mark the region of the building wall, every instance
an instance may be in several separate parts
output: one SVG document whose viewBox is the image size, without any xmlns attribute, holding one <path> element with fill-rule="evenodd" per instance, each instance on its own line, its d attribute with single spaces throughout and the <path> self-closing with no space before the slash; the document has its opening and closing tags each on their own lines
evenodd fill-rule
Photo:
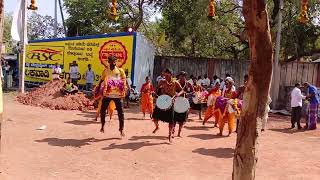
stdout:
<svg viewBox="0 0 320 180">
<path fill-rule="evenodd" d="M 136 89 L 139 90 L 145 81 L 146 76 L 150 76 L 151 80 L 153 75 L 155 49 L 153 45 L 142 35 L 141 34 L 137 34 L 136 39 L 135 59 L 134 72 L 134 80 L 133 85 L 136 86 Z"/>
</svg>

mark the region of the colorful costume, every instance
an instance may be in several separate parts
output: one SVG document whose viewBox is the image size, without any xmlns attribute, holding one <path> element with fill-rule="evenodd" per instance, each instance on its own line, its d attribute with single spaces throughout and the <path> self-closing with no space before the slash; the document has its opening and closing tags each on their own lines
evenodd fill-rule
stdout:
<svg viewBox="0 0 320 180">
<path fill-rule="evenodd" d="M 159 83 L 159 87 L 161 95 L 167 95 L 171 97 L 175 96 L 177 91 L 182 89 L 180 84 L 177 82 L 172 80 L 169 82 L 165 80 Z M 155 106 L 154 111 L 152 116 L 154 120 L 160 120 L 164 122 L 171 123 L 173 124 L 174 122 L 173 105 L 170 109 L 166 110 L 162 110 Z"/>
<path fill-rule="evenodd" d="M 102 131 L 104 126 L 105 122 L 106 111 L 109 106 L 111 101 L 114 101 L 118 113 L 119 125 L 119 131 L 123 132 L 124 124 L 124 116 L 121 99 L 125 97 L 127 88 L 128 87 L 126 81 L 126 76 L 124 72 L 121 68 L 114 67 L 113 71 L 109 68 L 106 68 L 103 73 L 101 78 L 103 81 L 102 88 L 103 86 L 103 96 L 100 114 L 101 117 Z"/>
<path fill-rule="evenodd" d="M 219 115 L 219 125 L 220 133 L 222 134 L 225 123 L 228 122 L 229 135 L 230 134 L 232 133 L 234 129 L 235 117 L 235 112 L 229 112 L 228 109 L 230 105 L 231 104 L 226 104 L 225 108 L 220 112 L 223 113 Z M 228 88 L 223 95 L 224 98 L 233 99 L 235 99 L 237 97 L 237 93 L 236 92 L 233 88 Z"/>
<path fill-rule="evenodd" d="M 308 95 L 312 95 L 309 100 L 309 106 L 306 117 L 307 127 L 309 130 L 313 130 L 317 128 L 316 125 L 317 127 L 318 110 L 318 104 L 319 104 L 316 94 L 317 96 L 317 91 L 318 91 L 316 87 L 311 85 L 308 88 L 307 93 L 308 91 Z"/>
<path fill-rule="evenodd" d="M 194 91 L 193 87 L 189 82 L 185 81 L 186 82 L 178 81 L 179 83 L 182 87 L 182 89 L 184 92 L 183 96 L 187 98 L 188 98 L 189 94 L 193 92 Z M 175 122 L 179 123 L 183 123 L 187 121 L 189 111 L 186 112 L 182 113 L 180 113 L 174 112 L 174 118 Z"/>
<path fill-rule="evenodd" d="M 198 83 L 194 83 L 193 87 L 194 89 L 195 95 L 196 93 L 198 100 L 201 102 L 195 103 L 194 103 L 192 99 L 191 101 L 191 105 L 192 109 L 196 110 L 201 111 L 202 107 L 201 97 L 202 95 L 200 94 L 204 91 L 203 90 L 202 86 L 197 84 Z"/>
<path fill-rule="evenodd" d="M 100 115 L 101 110 L 103 95 L 102 90 L 100 94 L 99 92 L 99 86 L 96 86 L 94 90 L 94 100 L 97 101 L 98 101 L 98 106 L 96 114 L 96 120 Z M 112 119 L 113 113 L 116 108 L 115 103 L 114 101 L 111 101 L 108 107 L 108 112 L 110 119 Z"/>
<path fill-rule="evenodd" d="M 153 98 L 152 94 L 154 91 L 154 89 L 151 83 L 147 83 L 143 84 L 140 92 L 142 93 L 141 100 L 141 110 L 144 114 L 148 111 L 151 115 L 153 112 L 153 108 L 154 110 L 153 103 Z"/>
<path fill-rule="evenodd" d="M 221 96 L 221 92 L 220 88 L 214 88 L 209 92 L 208 101 L 208 107 L 206 112 L 205 115 L 203 123 L 205 124 L 210 118 L 214 116 L 215 118 L 215 125 L 219 124 L 218 123 L 219 117 L 219 112 L 214 109 L 214 107 L 217 97 Z"/>
</svg>

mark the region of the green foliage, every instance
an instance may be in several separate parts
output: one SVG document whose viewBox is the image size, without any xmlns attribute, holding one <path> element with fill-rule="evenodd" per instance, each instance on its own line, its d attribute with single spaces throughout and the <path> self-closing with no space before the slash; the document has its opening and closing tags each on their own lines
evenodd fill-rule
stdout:
<svg viewBox="0 0 320 180">
<path fill-rule="evenodd" d="M 43 16 L 34 12 L 28 18 L 27 24 L 28 32 L 28 40 L 42 39 L 46 39 L 55 38 L 54 31 L 54 23 L 55 21 L 53 17 L 47 15 Z M 58 36 L 56 37 L 64 37 L 63 29 L 62 25 L 58 23 L 58 30 L 57 28 Z"/>
<path fill-rule="evenodd" d="M 320 4 L 315 0 L 309 0 L 309 8 L 308 12 L 310 21 L 305 24 L 302 24 L 297 20 L 300 12 L 300 0 L 295 0 L 291 1 L 285 1 L 283 15 L 284 13 L 284 18 L 282 24 L 283 28 L 282 29 L 282 34 L 281 43 L 283 55 L 282 53 L 282 59 L 287 60 L 293 60 L 300 57 L 310 55 L 315 52 L 320 50 L 320 46 L 318 44 L 320 37 L 320 24 L 316 22 L 320 15 Z"/>
<path fill-rule="evenodd" d="M 5 13 L 4 18 L 4 23 L 3 40 L 4 41 L 6 48 L 6 53 L 11 53 L 13 52 L 13 48 L 14 46 L 12 41 L 11 32 L 12 16 L 13 15 Z"/>
<path fill-rule="evenodd" d="M 138 31 L 142 24 L 147 23 L 149 18 L 156 9 L 156 6 L 162 5 L 159 0 L 117 0 L 117 12 L 120 18 L 116 21 L 110 17 L 111 0 L 65 0 L 64 5 L 69 15 L 69 17 L 66 22 L 68 29 L 68 36 L 85 35 L 89 35 L 122 31 L 126 31 L 128 27 L 131 27 Z"/>
<path fill-rule="evenodd" d="M 217 57 L 222 58 L 234 58 L 238 59 L 243 58 L 247 58 L 247 44 L 241 37 L 242 32 L 244 29 L 240 11 L 240 5 L 235 1 L 222 1 L 218 8 L 216 5 L 216 19 L 210 22 L 207 17 L 208 13 L 208 6 L 209 4 L 207 0 L 177 0 L 163 8 L 163 16 L 162 27 L 167 32 L 168 38 L 174 48 L 172 54 L 192 56 Z"/>
<path fill-rule="evenodd" d="M 156 45 L 158 53 L 162 55 L 178 55 L 210 57 L 240 59 L 249 59 L 248 45 L 244 25 L 244 20 L 242 16 L 242 0 L 216 0 L 216 18 L 211 21 L 207 19 L 209 4 L 209 0 L 118 0 L 117 11 L 120 18 L 116 21 L 112 20 L 109 15 L 110 11 L 111 0 L 64 0 L 64 5 L 69 15 L 66 23 L 69 36 L 82 35 L 89 35 L 125 31 L 127 27 L 132 27 L 136 30 L 144 34 Z M 295 59 L 301 56 L 308 55 L 320 50 L 320 5 L 317 0 L 309 0 L 309 15 L 311 20 L 306 24 L 300 24 L 297 20 L 300 10 L 300 0 L 292 0 L 288 1 L 284 0 L 285 4 L 283 12 L 283 17 L 281 47 L 281 58 L 286 60 L 291 58 Z M 268 5 L 271 19 L 272 35 L 276 34 L 276 24 L 279 0 L 269 0 Z M 154 22 L 149 20 L 160 8 L 163 18 Z M 167 41 L 159 43 L 159 40 L 165 31 Z"/>
</svg>

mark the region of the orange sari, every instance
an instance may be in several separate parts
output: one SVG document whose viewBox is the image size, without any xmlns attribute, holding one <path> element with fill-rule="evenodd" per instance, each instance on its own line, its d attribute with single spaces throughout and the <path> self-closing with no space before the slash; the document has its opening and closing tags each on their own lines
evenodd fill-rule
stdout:
<svg viewBox="0 0 320 180">
<path fill-rule="evenodd" d="M 219 120 L 219 113 L 218 111 L 214 111 L 214 106 L 215 102 L 212 102 L 208 107 L 206 113 L 205 112 L 204 123 L 205 123 L 212 117 L 214 116 L 215 120 L 215 125 L 217 125 Z M 218 87 L 218 89 L 215 88 L 210 91 L 209 96 L 212 95 L 216 98 L 216 97 L 221 96 L 221 91 Z"/>
<path fill-rule="evenodd" d="M 219 128 L 221 133 L 222 133 L 225 123 L 228 122 L 228 124 L 229 134 L 233 132 L 234 128 L 235 120 L 235 113 L 231 113 L 227 112 L 227 107 L 224 109 L 226 109 L 222 116 L 222 117 L 219 118 Z M 227 90 L 226 90 L 223 96 L 226 98 L 233 99 L 234 99 L 238 96 L 237 95 L 236 91 L 233 91 L 232 88 Z"/>
<path fill-rule="evenodd" d="M 153 103 L 153 98 L 152 94 L 154 91 L 154 89 L 151 83 L 147 83 L 143 84 L 140 92 L 142 93 L 141 100 L 141 110 L 144 114 L 148 111 L 151 115 L 153 112 L 153 108 L 154 110 Z"/>
</svg>

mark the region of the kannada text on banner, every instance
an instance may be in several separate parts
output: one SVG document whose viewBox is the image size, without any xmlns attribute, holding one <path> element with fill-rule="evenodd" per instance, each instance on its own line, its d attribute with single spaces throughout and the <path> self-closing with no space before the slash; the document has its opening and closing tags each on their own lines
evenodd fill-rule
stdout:
<svg viewBox="0 0 320 180">
<path fill-rule="evenodd" d="M 35 82 L 46 82 L 52 80 L 52 66 L 58 63 L 62 70 L 61 78 L 66 79 L 69 77 L 69 71 L 70 65 L 73 61 L 77 62 L 79 69 L 79 84 L 85 84 L 85 74 L 88 64 L 91 64 L 96 76 L 95 79 L 96 84 L 99 80 L 104 67 L 101 63 L 101 61 L 105 61 L 109 55 L 113 55 L 118 58 L 117 65 L 128 71 L 130 76 L 132 67 L 133 47 L 133 35 L 126 35 L 128 36 L 107 37 L 90 39 L 68 40 L 30 43 L 26 49 L 26 73 L 25 71 L 26 81 Z"/>
</svg>

